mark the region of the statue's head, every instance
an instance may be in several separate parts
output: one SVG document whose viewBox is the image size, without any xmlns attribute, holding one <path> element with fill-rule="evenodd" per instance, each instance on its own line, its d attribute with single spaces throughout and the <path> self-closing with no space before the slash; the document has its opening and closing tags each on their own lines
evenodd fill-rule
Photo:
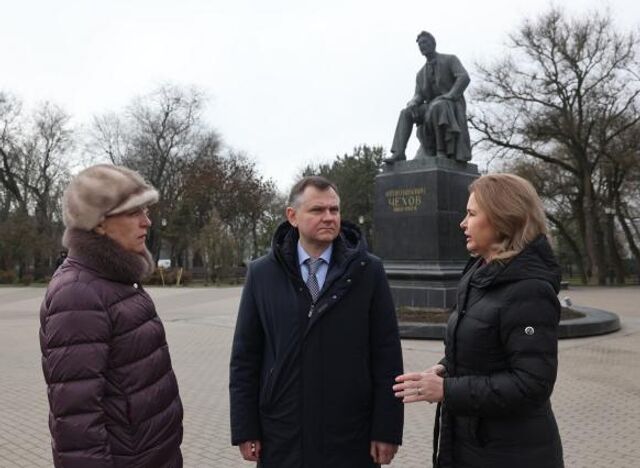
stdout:
<svg viewBox="0 0 640 468">
<path fill-rule="evenodd" d="M 433 35 L 425 31 L 421 31 L 418 35 L 416 39 L 420 50 L 423 55 L 433 54 L 436 49 L 436 41 Z"/>
</svg>

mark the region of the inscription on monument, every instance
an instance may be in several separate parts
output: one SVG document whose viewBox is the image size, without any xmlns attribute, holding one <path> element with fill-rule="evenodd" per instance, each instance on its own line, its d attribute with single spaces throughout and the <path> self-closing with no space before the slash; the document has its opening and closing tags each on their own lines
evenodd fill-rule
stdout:
<svg viewBox="0 0 640 468">
<path fill-rule="evenodd" d="M 407 188 L 387 190 L 385 193 L 385 197 L 389 206 L 394 213 L 416 212 L 423 203 L 426 193 L 426 189 L 423 187 L 415 187 L 411 188 Z"/>
</svg>

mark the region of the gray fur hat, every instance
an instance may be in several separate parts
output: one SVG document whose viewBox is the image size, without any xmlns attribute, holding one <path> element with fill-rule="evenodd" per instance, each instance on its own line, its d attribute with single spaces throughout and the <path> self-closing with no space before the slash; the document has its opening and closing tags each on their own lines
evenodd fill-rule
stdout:
<svg viewBox="0 0 640 468">
<path fill-rule="evenodd" d="M 105 164 L 98 164 L 90 167 L 82 171 L 75 176 L 65 191 L 63 197 L 63 222 L 66 227 L 90 231 L 98 225 L 108 216 L 123 213 L 147 206 L 157 202 L 159 198 L 158 192 L 142 178 L 140 174 L 124 167 Z"/>
</svg>

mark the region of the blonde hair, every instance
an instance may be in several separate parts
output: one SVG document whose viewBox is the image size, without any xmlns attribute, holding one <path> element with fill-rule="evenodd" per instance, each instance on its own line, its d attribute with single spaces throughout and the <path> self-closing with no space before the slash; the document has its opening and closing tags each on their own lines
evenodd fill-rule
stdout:
<svg viewBox="0 0 640 468">
<path fill-rule="evenodd" d="M 507 261 L 522 251 L 526 245 L 542 234 L 547 234 L 546 218 L 541 200 L 532 184 L 528 181 L 516 175 L 507 173 L 496 173 L 482 176 L 474 181 L 469 187 L 469 192 L 474 194 L 477 204 L 487 216 L 488 220 L 497 233 L 499 241 L 494 246 L 492 260 Z"/>
</svg>

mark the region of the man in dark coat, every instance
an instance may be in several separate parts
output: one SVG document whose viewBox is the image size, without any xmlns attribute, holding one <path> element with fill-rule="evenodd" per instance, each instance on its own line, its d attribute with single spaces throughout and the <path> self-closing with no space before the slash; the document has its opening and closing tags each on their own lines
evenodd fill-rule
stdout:
<svg viewBox="0 0 640 468">
<path fill-rule="evenodd" d="M 381 261 L 366 251 L 365 242 L 356 226 L 340 221 L 339 198 L 335 186 L 324 178 L 313 176 L 302 179 L 292 190 L 287 211 L 287 220 L 275 232 L 271 253 L 253 262 L 249 268 L 238 315 L 230 366 L 230 395 L 232 443 L 239 446 L 243 459 L 255 461 L 263 468 L 368 468 L 390 463 L 402 439 L 403 405 L 395 399 L 392 390 L 393 379 L 402 369 L 402 356 L 394 307 Z"/>
<path fill-rule="evenodd" d="M 467 124 L 466 103 L 463 94 L 470 81 L 469 75 L 456 55 L 436 53 L 436 40 L 429 32 L 423 31 L 418 35 L 417 40 L 421 53 L 426 57 L 427 61 L 417 74 L 415 92 L 414 96 L 400 113 L 391 149 L 392 157 L 384 161 L 390 163 L 406 159 L 405 151 L 414 123 L 418 126 L 416 132 L 421 145 L 419 156 L 435 156 L 454 159 L 458 161 L 469 161 L 471 157 L 470 141 Z"/>
<path fill-rule="evenodd" d="M 55 264 L 55 268 L 57 269 L 63 264 L 67 257 L 67 251 L 65 250 L 61 250 L 59 254 L 59 256 L 56 260 Z"/>
</svg>

